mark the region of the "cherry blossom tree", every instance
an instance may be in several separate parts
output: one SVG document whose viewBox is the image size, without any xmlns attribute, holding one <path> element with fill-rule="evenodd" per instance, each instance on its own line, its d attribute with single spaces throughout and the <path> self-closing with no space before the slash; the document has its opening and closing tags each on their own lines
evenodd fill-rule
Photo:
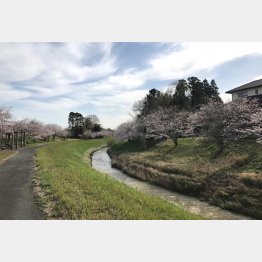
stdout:
<svg viewBox="0 0 262 262">
<path fill-rule="evenodd" d="M 10 128 L 11 120 L 12 120 L 12 116 L 10 107 L 7 107 L 2 105 L 1 107 L 0 105 L 0 131 L 1 133 L 6 131 L 6 130 Z"/>
<path fill-rule="evenodd" d="M 53 141 L 55 140 L 56 136 L 59 136 L 62 132 L 63 128 L 60 126 L 56 124 L 47 124 L 44 126 L 44 130 L 45 129 L 48 136 L 51 135 L 53 136 Z"/>
<path fill-rule="evenodd" d="M 249 99 L 245 98 L 243 99 L 238 99 L 226 104 L 220 103 L 222 102 L 211 101 L 206 105 L 205 105 L 197 112 L 190 117 L 191 127 L 197 133 L 201 135 L 214 138 L 219 146 L 219 152 L 222 152 L 224 148 L 224 144 L 226 139 L 237 139 L 249 137 L 256 137 L 257 139 L 261 139 L 262 134 L 261 130 L 262 126 L 262 115 L 261 108 L 258 102 L 254 99 Z"/>
<path fill-rule="evenodd" d="M 159 107 L 154 111 L 150 114 L 146 116 L 142 120 L 144 124 L 146 129 L 146 133 L 153 134 L 161 135 L 162 136 L 166 136 L 173 140 L 175 146 L 179 145 L 178 144 L 178 138 L 188 136 L 190 132 L 188 121 L 189 113 L 188 111 L 179 110 L 175 107 Z"/>
<path fill-rule="evenodd" d="M 118 127 L 115 132 L 115 138 L 119 140 L 136 140 L 140 138 L 140 133 L 141 133 L 139 129 L 139 121 L 136 119 L 134 119 L 134 120 L 123 123 L 120 125 Z"/>
</svg>

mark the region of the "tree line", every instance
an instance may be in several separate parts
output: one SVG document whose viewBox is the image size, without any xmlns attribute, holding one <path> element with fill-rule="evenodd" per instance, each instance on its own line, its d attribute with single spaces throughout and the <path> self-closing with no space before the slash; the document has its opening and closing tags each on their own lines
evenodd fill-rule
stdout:
<svg viewBox="0 0 262 262">
<path fill-rule="evenodd" d="M 68 128 L 70 136 L 70 137 L 75 138 L 99 138 L 112 135 L 112 130 L 110 129 L 104 129 L 99 122 L 99 118 L 95 115 L 87 115 L 85 118 L 81 113 L 77 112 L 70 112 L 68 118 Z"/>
<path fill-rule="evenodd" d="M 17 148 L 18 140 L 21 147 L 26 145 L 26 139 L 30 139 L 34 141 L 38 140 L 41 141 L 49 141 L 51 137 L 53 141 L 58 136 L 64 139 L 68 136 L 67 130 L 56 124 L 45 124 L 35 119 L 30 119 L 26 118 L 21 120 L 15 120 L 12 115 L 11 108 L 3 105 L 0 108 L 0 140 L 1 148 L 9 148 L 13 149 L 15 142 Z"/>
<path fill-rule="evenodd" d="M 133 120 L 122 124 L 116 129 L 116 138 L 123 140 L 139 140 L 145 148 L 162 140 L 169 138 L 173 140 L 176 147 L 178 144 L 178 139 L 183 137 L 194 136 L 213 137 L 219 146 L 219 152 L 223 151 L 226 139 L 239 139 L 249 137 L 257 138 L 258 142 L 262 140 L 262 109 L 258 101 L 254 99 L 239 99 L 229 103 L 224 104 L 219 95 L 218 87 L 213 79 L 210 84 L 206 79 L 202 81 L 195 77 L 191 77 L 186 80 L 182 79 L 172 83 L 167 92 L 161 92 L 155 89 L 151 89 L 145 98 L 134 104 L 135 116 Z"/>
</svg>

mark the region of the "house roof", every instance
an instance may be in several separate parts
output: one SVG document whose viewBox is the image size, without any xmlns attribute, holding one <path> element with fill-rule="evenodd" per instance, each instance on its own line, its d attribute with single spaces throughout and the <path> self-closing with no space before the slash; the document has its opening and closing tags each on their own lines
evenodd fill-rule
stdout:
<svg viewBox="0 0 262 262">
<path fill-rule="evenodd" d="M 226 92 L 227 93 L 232 93 L 238 91 L 247 89 L 259 86 L 262 86 L 262 79 L 258 79 L 260 80 L 256 80 L 240 86 Z"/>
</svg>

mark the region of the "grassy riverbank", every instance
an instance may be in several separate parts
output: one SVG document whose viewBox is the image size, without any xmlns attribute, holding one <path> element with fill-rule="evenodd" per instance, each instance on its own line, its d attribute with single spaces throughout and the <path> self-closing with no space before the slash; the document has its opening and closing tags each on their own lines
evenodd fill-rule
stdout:
<svg viewBox="0 0 262 262">
<path fill-rule="evenodd" d="M 49 218 L 76 219 L 200 219 L 200 217 L 189 213 L 159 198 L 148 195 L 137 191 L 91 168 L 90 163 L 86 158 L 92 149 L 97 148 L 106 143 L 106 139 L 100 139 L 96 140 L 80 140 L 61 142 L 49 144 L 37 152 L 37 168 L 36 177 L 37 185 L 36 189 L 40 197 L 40 202 L 49 213 Z"/>
<path fill-rule="evenodd" d="M 132 142 L 128 142 L 116 144 L 111 147 L 110 153 L 114 160 L 115 165 L 130 175 L 170 188 L 174 190 L 198 197 L 202 199 L 218 206 L 258 218 L 262 218 L 262 145 L 250 140 L 246 140 L 230 142 L 226 145 L 225 151 L 217 157 L 214 157 L 218 149 L 216 145 L 213 141 L 196 138 L 187 138 L 183 139 L 179 139 L 179 145 L 174 149 L 172 141 L 167 141 L 149 150 L 144 150 L 138 143 Z"/>
</svg>

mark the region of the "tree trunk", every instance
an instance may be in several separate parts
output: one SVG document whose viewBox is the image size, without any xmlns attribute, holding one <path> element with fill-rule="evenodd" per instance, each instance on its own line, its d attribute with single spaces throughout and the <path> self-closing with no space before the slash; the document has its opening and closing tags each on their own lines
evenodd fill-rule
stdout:
<svg viewBox="0 0 262 262">
<path fill-rule="evenodd" d="M 25 148 L 26 144 L 26 135 L 24 131 L 23 133 L 23 145 Z"/>
<path fill-rule="evenodd" d="M 23 146 L 23 143 L 22 132 L 20 132 L 20 148 L 24 147 Z"/>
<path fill-rule="evenodd" d="M 14 140 L 15 142 L 14 137 L 14 131 L 12 134 L 12 147 L 11 145 L 12 148 L 10 149 L 14 150 Z"/>
<path fill-rule="evenodd" d="M 18 138 L 18 132 L 14 133 L 16 134 L 16 141 L 15 148 L 18 149 L 18 145 L 19 141 L 18 143 L 19 136 Z"/>
<path fill-rule="evenodd" d="M 217 143 L 219 147 L 218 151 L 214 154 L 213 158 L 215 158 L 221 154 L 224 150 L 225 145 L 224 143 L 224 139 L 220 137 L 221 138 L 216 138 Z"/>
<path fill-rule="evenodd" d="M 178 138 L 172 138 L 172 139 L 174 143 L 174 147 L 177 147 L 178 145 Z"/>
</svg>

